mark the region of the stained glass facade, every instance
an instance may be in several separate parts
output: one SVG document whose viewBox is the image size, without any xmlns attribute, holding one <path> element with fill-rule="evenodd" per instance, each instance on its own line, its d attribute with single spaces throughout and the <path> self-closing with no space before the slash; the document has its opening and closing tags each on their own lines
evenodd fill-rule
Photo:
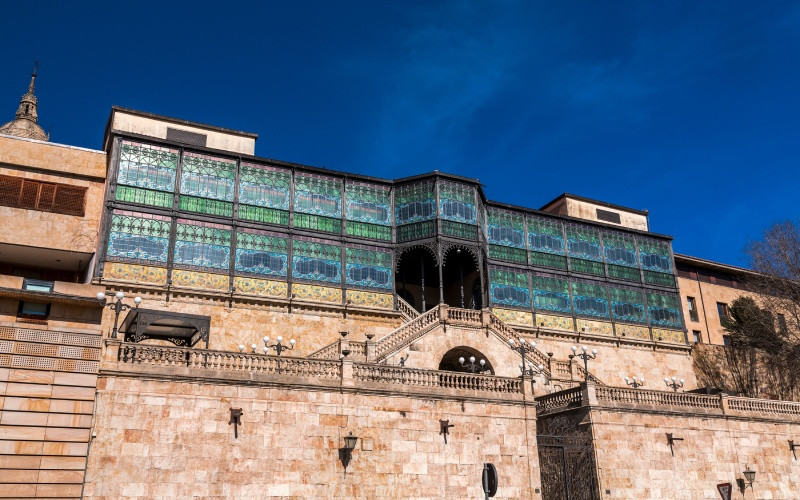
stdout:
<svg viewBox="0 0 800 500">
<path fill-rule="evenodd" d="M 249 274 L 259 276 L 268 276 L 287 277 L 288 271 L 288 241 L 285 237 L 261 231 L 247 229 L 237 231 L 236 238 L 235 269 L 237 274 Z"/>
<path fill-rule="evenodd" d="M 121 142 L 115 198 L 119 201 L 166 208 L 172 208 L 173 203 L 179 154 L 178 150 L 126 141 Z"/>
<path fill-rule="evenodd" d="M 391 237 L 392 212 L 391 203 L 391 193 L 389 188 L 384 186 L 353 182 L 347 184 L 346 195 L 345 213 L 347 221 L 347 234 L 353 236 L 390 241 Z"/>
<path fill-rule="evenodd" d="M 611 301 L 611 308 L 614 319 L 618 321 L 640 323 L 647 323 L 647 316 L 642 291 L 630 288 L 613 287 L 609 287 L 609 294 Z"/>
<path fill-rule="evenodd" d="M 179 208 L 186 211 L 228 217 L 233 216 L 233 207 L 236 167 L 235 161 L 206 155 L 201 155 L 188 152 L 184 154 L 181 169 L 181 179 Z"/>
<path fill-rule="evenodd" d="M 291 172 L 280 168 L 242 162 L 241 167 L 239 186 L 239 218 L 251 221 L 283 225 L 288 225 L 289 217 L 291 185 Z"/>
<path fill-rule="evenodd" d="M 561 269 L 567 269 L 567 260 L 565 256 L 566 246 L 565 247 L 563 228 L 561 222 L 539 217 L 531 217 L 527 217 L 528 244 L 530 252 L 530 260 L 531 264 L 542 267 L 547 267 Z"/>
<path fill-rule="evenodd" d="M 588 316 L 602 318 L 610 318 L 607 290 L 605 286 L 600 284 L 583 281 L 573 281 L 572 284 L 573 307 L 576 315 Z"/>
<path fill-rule="evenodd" d="M 393 289 L 392 272 L 392 254 L 390 250 L 373 248 L 357 247 L 347 247 L 346 252 L 346 284 L 359 287 L 376 288 L 389 290 Z"/>
<path fill-rule="evenodd" d="M 516 307 L 530 308 L 530 294 L 528 286 L 528 278 L 526 273 L 516 270 L 493 267 L 489 269 L 490 299 L 491 304 Z"/>
<path fill-rule="evenodd" d="M 230 264 L 231 242 L 231 230 L 230 226 L 208 223 L 204 223 L 183 219 L 177 219 L 174 255 L 174 265 L 178 267 L 193 268 L 214 271 L 228 271 Z"/>
<path fill-rule="evenodd" d="M 127 261 L 158 265 L 167 264 L 170 238 L 171 224 L 169 217 L 138 213 L 118 210 L 112 214 L 110 231 L 107 244 L 107 260 Z"/>
<path fill-rule="evenodd" d="M 682 324 L 681 314 L 679 310 L 680 306 L 678 296 L 674 294 L 646 293 L 650 324 L 659 326 L 681 328 Z"/>
<path fill-rule="evenodd" d="M 477 224 L 476 196 L 474 187 L 468 185 L 455 183 L 444 181 L 439 181 L 439 215 L 441 219 L 453 221 L 465 224 Z"/>
<path fill-rule="evenodd" d="M 569 281 L 565 279 L 543 274 L 537 274 L 532 277 L 533 306 L 537 310 L 571 314 L 571 309 L 570 290 Z"/>
<path fill-rule="evenodd" d="M 334 283 L 341 283 L 341 246 L 331 243 L 327 243 L 320 240 L 304 239 L 293 239 L 292 244 L 293 253 L 292 260 L 292 278 L 296 279 Z"/>
<path fill-rule="evenodd" d="M 397 225 L 413 223 L 420 221 L 430 220 L 436 218 L 435 185 L 433 181 L 414 183 L 400 186 L 395 189 L 395 219 Z"/>
<path fill-rule="evenodd" d="M 336 178 L 307 174 L 297 173 L 295 177 L 294 194 L 294 226 L 314 230 L 329 232 L 341 232 L 342 204 L 342 181 Z"/>
</svg>

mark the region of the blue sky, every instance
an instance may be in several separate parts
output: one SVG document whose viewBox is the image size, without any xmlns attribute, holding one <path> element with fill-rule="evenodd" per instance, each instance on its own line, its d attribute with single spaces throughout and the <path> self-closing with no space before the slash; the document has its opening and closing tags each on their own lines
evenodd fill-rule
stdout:
<svg viewBox="0 0 800 500">
<path fill-rule="evenodd" d="M 259 133 L 257 155 L 392 179 L 437 169 L 481 180 L 490 199 L 537 208 L 563 191 L 650 211 L 652 231 L 674 235 L 677 252 L 744 266 L 743 247 L 773 222 L 800 218 L 800 90 L 800 2 L 675 1 L 553 2 L 362 2 L 235 2 L 205 2 L 5 2 L 0 9 L 0 28 L 9 46 L 1 53 L 0 122 L 12 118 L 35 59 L 40 61 L 40 122 L 57 142 L 99 149 L 111 104 Z"/>
</svg>

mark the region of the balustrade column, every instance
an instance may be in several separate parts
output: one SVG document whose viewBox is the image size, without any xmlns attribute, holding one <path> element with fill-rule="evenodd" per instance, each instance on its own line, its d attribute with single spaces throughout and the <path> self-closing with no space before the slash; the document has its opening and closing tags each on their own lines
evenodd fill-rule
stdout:
<svg viewBox="0 0 800 500">
<path fill-rule="evenodd" d="M 354 387 L 353 368 L 353 360 L 348 357 L 343 357 L 341 360 L 341 387 Z"/>
</svg>

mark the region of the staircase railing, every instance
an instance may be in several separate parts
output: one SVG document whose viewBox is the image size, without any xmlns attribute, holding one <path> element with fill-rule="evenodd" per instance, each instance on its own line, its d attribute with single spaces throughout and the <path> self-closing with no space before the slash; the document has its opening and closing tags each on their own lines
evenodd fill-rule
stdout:
<svg viewBox="0 0 800 500">
<path fill-rule="evenodd" d="M 437 306 L 398 328 L 376 342 L 376 358 L 379 360 L 409 344 L 423 335 L 439 323 L 440 317 L 440 308 L 437 304 Z"/>
<path fill-rule="evenodd" d="M 411 321 L 415 319 L 420 316 L 420 313 L 412 306 L 398 295 L 397 298 L 397 309 L 406 321 Z"/>
</svg>

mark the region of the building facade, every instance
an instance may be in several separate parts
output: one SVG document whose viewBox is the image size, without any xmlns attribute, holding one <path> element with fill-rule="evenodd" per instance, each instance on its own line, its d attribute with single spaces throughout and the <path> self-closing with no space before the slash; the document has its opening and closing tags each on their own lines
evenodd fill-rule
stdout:
<svg viewBox="0 0 800 500">
<path fill-rule="evenodd" d="M 0 212 L 4 229 L 0 253 L 0 497 L 445 498 L 480 496 L 483 463 L 497 466 L 500 498 L 716 498 L 715 484 L 735 481 L 749 465 L 761 474 L 753 491 L 789 499 L 799 468 L 783 444 L 797 436 L 800 406 L 793 403 L 684 393 L 697 387 L 692 357 L 695 316 L 687 298 L 722 301 L 707 281 L 692 278 L 689 267 L 717 265 L 673 254 L 670 237 L 650 232 L 646 213 L 565 193 L 537 210 L 487 200 L 478 181 L 440 172 L 389 181 L 254 156 L 256 135 L 117 107 L 112 108 L 101 152 L 47 142 L 48 136 L 29 137 L 37 115 L 32 81 L 13 126 L 4 125 L 0 137 Z M 721 344 L 720 331 L 706 325 L 698 338 Z M 624 378 L 637 374 L 645 387 L 628 388 Z M 702 474 L 691 471 L 711 461 L 716 467 Z M 655 458 L 640 461 L 635 450 L 647 450 Z M 665 436 L 687 439 L 685 449 Z M 664 376 L 683 387 L 665 387 Z"/>
</svg>

